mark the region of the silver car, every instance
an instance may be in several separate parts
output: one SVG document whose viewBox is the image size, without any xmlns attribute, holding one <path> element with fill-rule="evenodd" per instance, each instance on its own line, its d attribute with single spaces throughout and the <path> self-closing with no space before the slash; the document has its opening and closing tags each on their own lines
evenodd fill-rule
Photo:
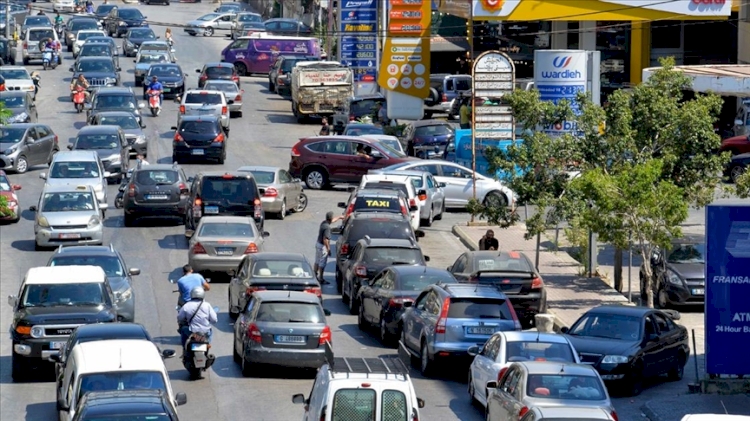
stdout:
<svg viewBox="0 0 750 421">
<path fill-rule="evenodd" d="M 513 362 L 499 381 L 488 381 L 487 386 L 489 393 L 487 400 L 486 417 L 487 421 L 515 421 L 520 419 L 530 407 L 566 407 L 570 406 L 596 408 L 600 408 L 611 414 L 615 412 L 605 386 L 596 369 L 588 365 L 566 363 L 547 361 L 543 361 Z"/>
<path fill-rule="evenodd" d="M 101 209 L 106 209 L 107 197 L 106 180 L 113 175 L 104 171 L 102 164 L 96 151 L 82 150 L 77 151 L 65 151 L 54 154 L 50 167 L 49 174 L 44 173 L 40 173 L 39 177 L 46 181 L 44 186 L 73 186 L 88 185 L 93 188 Z"/>
<path fill-rule="evenodd" d="M 579 421 L 583 420 L 590 421 L 615 421 L 615 419 L 611 414 L 600 408 L 580 407 L 534 407 L 529 409 L 519 421 Z M 711 421 L 722 421 L 718 418 L 712 418 L 720 416 L 712 415 Z"/>
<path fill-rule="evenodd" d="M 170 58 L 170 62 L 174 63 L 178 60 L 175 55 L 176 50 L 170 46 L 168 42 L 164 40 L 154 40 L 150 41 L 146 41 L 142 42 L 137 51 L 136 54 L 141 53 L 148 51 L 153 51 L 166 52 Z"/>
<path fill-rule="evenodd" d="M 90 185 L 71 186 L 67 185 L 51 186 L 46 185 L 43 189 L 37 206 L 31 206 L 30 210 L 36 212 L 34 225 L 35 239 L 35 249 L 40 250 L 46 247 L 57 247 L 64 244 L 86 244 L 101 245 L 103 241 L 103 213 L 107 205 L 100 205 L 96 198 L 96 193 Z"/>
<path fill-rule="evenodd" d="M 228 80 L 207 80 L 203 88 L 207 90 L 212 90 L 224 92 L 226 100 L 233 100 L 233 103 L 229 105 L 229 110 L 230 116 L 242 117 L 242 96 L 245 90 L 241 90 L 234 81 Z"/>
<path fill-rule="evenodd" d="M 221 124 L 227 133 L 229 132 L 230 120 L 228 107 L 233 104 L 234 100 L 225 98 L 223 92 L 212 90 L 202 90 L 188 90 L 182 98 L 179 109 L 177 126 L 181 126 L 182 117 L 186 115 L 215 115 L 220 117 Z"/>
<path fill-rule="evenodd" d="M 265 239 L 268 235 L 268 232 L 259 233 L 253 220 L 247 217 L 231 216 L 213 216 L 202 218 L 189 242 L 188 262 L 195 271 L 233 273 L 246 254 L 262 252 Z"/>
<path fill-rule="evenodd" d="M 232 28 L 232 20 L 235 14 L 229 13 L 209 13 L 195 20 L 191 21 L 186 24 L 184 31 L 193 36 L 200 34 L 204 36 L 212 36 L 216 30 L 223 30 L 230 31 Z"/>
<path fill-rule="evenodd" d="M 399 139 L 395 136 L 380 134 L 368 134 L 362 136 L 365 137 L 378 140 L 380 143 L 403 154 L 405 154 L 403 147 Z"/>
<path fill-rule="evenodd" d="M 0 75 L 5 81 L 5 90 L 17 90 L 30 92 L 35 96 L 35 85 L 29 73 L 25 67 L 19 66 L 0 66 Z"/>
<path fill-rule="evenodd" d="M 293 178 L 288 171 L 277 167 L 261 166 L 243 166 L 237 170 L 241 172 L 249 172 L 253 174 L 260 192 L 263 211 L 277 214 L 278 218 L 283 220 L 288 211 L 295 211 L 306 208 L 306 198 L 302 197 L 302 193 L 303 189 L 301 180 Z"/>
<path fill-rule="evenodd" d="M 135 86 L 141 86 L 144 82 L 145 75 L 148 73 L 149 67 L 153 64 L 168 63 L 172 62 L 168 52 L 160 51 L 147 50 L 145 51 L 139 51 L 134 61 L 135 65 L 134 73 L 135 77 Z"/>
</svg>

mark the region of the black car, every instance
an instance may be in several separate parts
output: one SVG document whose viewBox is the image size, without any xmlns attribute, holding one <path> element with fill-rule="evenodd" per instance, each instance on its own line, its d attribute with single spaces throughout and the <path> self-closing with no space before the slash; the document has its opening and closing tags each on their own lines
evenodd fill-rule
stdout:
<svg viewBox="0 0 750 421">
<path fill-rule="evenodd" d="M 149 69 L 144 79 L 146 81 L 151 81 L 153 76 L 157 77 L 159 82 L 163 85 L 164 96 L 181 97 L 185 91 L 185 80 L 187 76 L 178 64 L 163 63 L 161 64 L 152 64 Z M 147 89 L 144 85 L 143 93 L 144 99 L 148 99 L 146 93 Z"/>
<path fill-rule="evenodd" d="M 747 168 L 750 164 L 750 153 L 745 153 L 732 156 L 732 157 L 729 163 L 726 167 L 724 172 L 724 176 L 728 177 L 734 183 L 736 183 L 740 176 L 744 174 Z"/>
<path fill-rule="evenodd" d="M 139 9 L 130 7 L 121 7 L 117 6 L 111 10 L 105 19 L 104 23 L 105 29 L 110 36 L 122 37 L 130 28 L 141 27 L 148 27 L 147 17 L 142 14 Z"/>
<path fill-rule="evenodd" d="M 690 235 L 673 241 L 669 250 L 657 249 L 651 257 L 652 281 L 654 304 L 657 308 L 667 308 L 671 306 L 686 305 L 703 305 L 705 295 L 705 262 L 706 250 L 705 235 Z M 641 289 L 641 298 L 646 299 L 645 270 L 643 264 L 640 271 Z"/>
<path fill-rule="evenodd" d="M 94 14 L 97 19 L 103 24 L 105 19 L 109 14 L 113 8 L 117 7 L 117 5 L 108 3 L 106 4 L 100 4 L 95 10 Z"/>
<path fill-rule="evenodd" d="M 307 36 L 312 34 L 312 28 L 305 24 L 294 19 L 284 18 L 274 18 L 263 21 L 267 32 L 276 35 L 299 36 Z"/>
<path fill-rule="evenodd" d="M 179 165 L 153 164 L 134 170 L 125 189 L 123 197 L 124 219 L 124 226 L 129 227 L 134 226 L 137 219 L 143 217 L 175 217 L 184 220 L 189 203 L 189 186 L 190 180 L 185 174 L 183 169 Z"/>
<path fill-rule="evenodd" d="M 141 45 L 145 41 L 151 41 L 159 39 L 151 28 L 147 27 L 140 27 L 138 28 L 132 28 L 128 30 L 124 37 L 122 45 L 123 49 L 123 54 L 128 57 L 135 57 Z"/>
<path fill-rule="evenodd" d="M 93 117 L 100 112 L 107 111 L 123 111 L 131 113 L 135 116 L 139 124 L 143 125 L 140 110 L 146 105 L 138 102 L 134 93 L 131 88 L 123 87 L 107 87 L 96 90 L 93 95 L 91 101 L 91 106 L 87 111 L 87 121 L 91 122 Z"/>
<path fill-rule="evenodd" d="M 85 30 L 100 30 L 100 23 L 96 18 L 90 17 L 79 17 L 77 16 L 72 18 L 66 23 L 65 32 L 65 42 L 68 52 L 72 52 L 74 43 L 75 43 L 78 31 Z"/>
<path fill-rule="evenodd" d="M 70 71 L 73 72 L 73 79 L 77 79 L 80 75 L 84 75 L 89 84 L 89 90 L 96 89 L 102 87 L 112 87 L 120 85 L 120 68 L 117 67 L 112 57 L 104 56 L 100 57 L 86 57 L 78 60 L 74 66 L 70 67 Z"/>
<path fill-rule="evenodd" d="M 112 125 L 120 127 L 125 134 L 126 139 L 129 146 L 129 155 L 134 156 L 139 154 L 146 157 L 148 146 L 146 133 L 144 133 L 145 125 L 141 126 L 134 114 L 124 111 L 103 111 L 97 113 L 90 119 L 89 124 L 93 126 L 104 125 Z"/>
<path fill-rule="evenodd" d="M 116 67 L 120 68 L 119 57 L 119 50 L 120 46 L 118 46 L 113 38 L 105 36 L 93 36 L 86 39 L 82 47 L 88 44 L 102 44 L 110 46 L 112 50 L 112 56 Z M 79 51 L 79 57 L 80 55 L 80 49 Z"/>
<path fill-rule="evenodd" d="M 368 282 L 362 285 L 359 292 L 359 310 L 358 324 L 361 330 L 366 330 L 373 326 L 378 328 L 379 336 L 383 344 L 390 345 L 401 336 L 401 316 L 405 310 L 404 303 L 409 302 L 413 303 L 422 291 L 429 285 L 440 283 L 450 284 L 458 282 L 448 271 L 435 268 L 407 265 L 387 267 Z"/>
<path fill-rule="evenodd" d="M 7 65 L 15 65 L 16 61 L 15 59 L 17 52 L 17 48 L 7 39 L 3 37 L 0 37 L 0 66 Z"/>
<path fill-rule="evenodd" d="M 351 121 L 355 121 L 364 117 L 371 117 L 374 121 L 377 116 L 377 104 L 387 107 L 386 99 L 380 94 L 374 94 L 372 95 L 364 95 L 350 98 L 344 114 L 336 114 L 333 118 L 334 131 L 338 134 L 342 134 L 347 124 Z"/>
<path fill-rule="evenodd" d="M 15 91 L 4 91 L 0 92 L 0 102 L 4 103 L 4 108 L 11 113 L 6 122 L 10 124 L 15 123 L 36 123 L 38 120 L 38 116 L 35 102 L 32 93 L 24 91 Z"/>
<path fill-rule="evenodd" d="M 85 57 L 107 57 L 111 58 L 114 63 L 116 67 L 119 67 L 119 58 L 116 53 L 111 46 L 105 43 L 99 43 L 89 44 L 88 42 L 82 45 L 78 55 L 76 58 L 76 65 L 79 60 Z"/>
<path fill-rule="evenodd" d="M 453 140 L 455 136 L 453 127 L 445 121 L 437 120 L 421 120 L 408 123 L 403 132 L 403 141 L 406 142 L 406 151 L 407 155 L 424 159 L 437 158 L 442 158 L 448 144 Z"/>
<path fill-rule="evenodd" d="M 562 331 L 570 341 L 579 354 L 582 363 L 593 365 L 606 383 L 622 386 L 629 395 L 634 396 L 640 394 L 645 379 L 665 374 L 672 380 L 681 380 L 690 354 L 687 328 L 675 323 L 680 317 L 678 312 L 670 310 L 657 310 L 644 307 L 626 306 L 601 306 L 593 308 L 580 317 L 570 328 L 564 327 Z"/>
<path fill-rule="evenodd" d="M 173 126 L 171 129 L 175 131 L 173 139 L 172 156 L 172 162 L 178 162 L 195 158 L 216 160 L 218 164 L 222 165 L 226 158 L 226 144 L 228 137 L 221 125 L 221 120 L 219 116 L 213 115 L 196 115 L 182 117 L 179 127 Z"/>
<path fill-rule="evenodd" d="M 180 421 L 170 398 L 164 391 L 156 389 L 135 390 L 99 391 L 85 393 L 78 404 L 72 421 L 129 420 Z M 181 405 L 187 402 L 186 394 L 178 393 L 176 397 L 176 404 Z"/>
<path fill-rule="evenodd" d="M 202 216 L 245 216 L 253 218 L 259 231 L 264 232 L 265 214 L 263 210 L 257 183 L 251 172 L 210 172 L 197 174 L 192 182 L 185 221 L 186 236 L 190 236 L 195 230 Z"/>
<path fill-rule="evenodd" d="M 359 309 L 359 290 L 362 285 L 369 284 L 372 278 L 386 267 L 398 265 L 420 266 L 424 267 L 429 260 L 429 256 L 423 256 L 421 249 L 415 239 L 373 238 L 366 236 L 355 244 L 349 258 L 343 261 L 341 271 L 343 276 L 342 301 L 349 304 L 350 314 L 356 314 Z"/>
<path fill-rule="evenodd" d="M 81 129 L 72 143 L 68 145 L 68 150 L 92 150 L 96 151 L 105 171 L 113 174 L 112 183 L 120 183 L 127 173 L 129 169 L 129 146 L 123 130 L 117 126 L 109 125 L 100 126 L 96 125 L 89 125 Z"/>
<path fill-rule="evenodd" d="M 239 88 L 240 86 L 240 77 L 232 63 L 216 62 L 205 64 L 202 69 L 196 69 L 196 73 L 199 73 L 198 88 L 203 88 L 207 80 L 230 80 L 236 83 Z"/>
</svg>

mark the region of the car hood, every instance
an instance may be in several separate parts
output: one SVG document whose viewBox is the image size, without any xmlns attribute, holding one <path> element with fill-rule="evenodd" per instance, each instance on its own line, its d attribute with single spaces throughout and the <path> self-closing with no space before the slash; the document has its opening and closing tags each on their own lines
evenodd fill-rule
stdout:
<svg viewBox="0 0 750 421">
<path fill-rule="evenodd" d="M 34 324 L 87 324 L 106 321 L 112 321 L 113 317 L 110 309 L 103 305 L 97 306 L 77 306 L 57 305 L 59 306 L 41 307 L 28 307 L 20 309 L 15 316 L 16 320 L 22 319 L 27 322 Z"/>
<path fill-rule="evenodd" d="M 0 142 L 0 152 L 4 151 L 13 146 L 18 144 L 20 142 Z"/>
<path fill-rule="evenodd" d="M 606 355 L 623 355 L 628 356 L 632 354 L 639 345 L 638 341 L 625 341 L 601 338 L 570 335 L 565 335 L 570 341 L 579 353 L 586 353 Z"/>
<path fill-rule="evenodd" d="M 704 271 L 705 267 L 705 263 L 668 263 L 668 267 L 676 272 L 684 279 L 705 279 L 705 273 Z"/>
<path fill-rule="evenodd" d="M 34 85 L 32 80 L 30 79 L 5 79 L 5 82 L 6 88 L 17 87 L 33 87 Z"/>
<path fill-rule="evenodd" d="M 129 38 L 128 41 L 132 44 L 138 46 L 140 46 L 143 42 L 147 41 L 151 41 L 155 40 L 152 38 Z"/>
<path fill-rule="evenodd" d="M 77 186 L 81 185 L 92 186 L 96 186 L 100 185 L 101 181 L 99 178 L 76 178 L 74 179 L 70 178 L 66 179 L 62 179 L 48 178 L 46 181 L 46 185 L 53 186 Z"/>
<path fill-rule="evenodd" d="M 77 78 L 82 73 L 86 79 L 98 79 L 109 78 L 116 79 L 117 75 L 113 72 L 76 72 L 72 78 Z"/>
<path fill-rule="evenodd" d="M 113 149 L 90 149 L 95 151 L 101 160 L 103 160 L 111 156 L 116 154 L 119 155 L 119 149 Z"/>
<path fill-rule="evenodd" d="M 91 216 L 95 214 L 95 210 L 86 210 L 82 211 L 52 212 L 42 212 L 41 215 L 45 217 L 51 226 L 81 225 L 85 225 L 90 221 Z"/>
</svg>

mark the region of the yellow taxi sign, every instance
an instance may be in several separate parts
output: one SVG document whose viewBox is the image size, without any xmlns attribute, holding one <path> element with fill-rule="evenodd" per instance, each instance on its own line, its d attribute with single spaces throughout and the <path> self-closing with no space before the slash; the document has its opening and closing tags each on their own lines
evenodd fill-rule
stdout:
<svg viewBox="0 0 750 421">
<path fill-rule="evenodd" d="M 88 190 L 88 186 L 86 185 L 79 185 L 74 188 L 78 191 L 86 191 Z"/>
<path fill-rule="evenodd" d="M 386 200 L 367 200 L 365 201 L 368 207 L 383 207 L 387 208 L 390 207 L 390 201 Z"/>
</svg>

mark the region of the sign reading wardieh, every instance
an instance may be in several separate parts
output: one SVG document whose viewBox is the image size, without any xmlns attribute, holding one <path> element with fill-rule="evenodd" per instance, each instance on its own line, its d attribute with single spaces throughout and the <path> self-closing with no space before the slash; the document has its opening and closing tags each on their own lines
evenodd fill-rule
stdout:
<svg viewBox="0 0 750 421">
<path fill-rule="evenodd" d="M 568 101 L 577 115 L 580 111 L 575 100 L 579 92 L 586 92 L 587 84 L 588 57 L 586 50 L 536 50 L 534 54 L 534 86 L 540 93 L 540 99 L 550 101 L 556 104 L 563 100 Z M 547 132 L 577 132 L 575 123 L 565 121 L 543 129 Z"/>
</svg>

